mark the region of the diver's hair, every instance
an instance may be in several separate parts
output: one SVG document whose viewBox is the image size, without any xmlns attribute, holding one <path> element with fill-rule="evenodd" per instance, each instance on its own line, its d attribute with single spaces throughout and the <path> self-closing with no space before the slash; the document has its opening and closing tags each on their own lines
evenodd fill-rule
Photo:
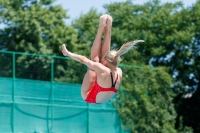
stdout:
<svg viewBox="0 0 200 133">
<path fill-rule="evenodd" d="M 112 50 L 107 53 L 105 57 L 108 61 L 109 63 L 110 64 L 114 66 L 118 66 L 121 60 L 121 56 L 128 52 L 131 48 L 133 48 L 138 44 L 136 43 L 143 42 L 145 41 L 143 40 L 135 40 L 133 41 L 128 42 L 124 44 L 123 44 L 119 50 Z"/>
</svg>

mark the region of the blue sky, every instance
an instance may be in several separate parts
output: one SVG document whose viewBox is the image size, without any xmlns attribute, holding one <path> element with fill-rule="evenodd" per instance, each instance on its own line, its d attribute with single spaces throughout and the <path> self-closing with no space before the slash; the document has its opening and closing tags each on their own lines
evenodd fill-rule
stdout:
<svg viewBox="0 0 200 133">
<path fill-rule="evenodd" d="M 66 20 L 66 23 L 69 24 L 71 23 L 71 21 L 77 18 L 83 13 L 83 14 L 88 12 L 92 7 L 97 9 L 98 12 L 100 12 L 104 13 L 104 10 L 103 5 L 105 4 L 109 4 L 113 2 L 123 2 L 127 0 L 55 0 L 55 3 L 53 4 L 60 5 L 63 7 L 63 8 L 68 10 L 67 14 L 70 16 L 70 19 Z M 161 0 L 162 3 L 170 2 L 173 3 L 178 1 L 182 1 L 183 2 L 185 6 L 190 6 L 196 2 L 196 0 Z M 145 4 L 143 3 L 150 1 L 148 0 L 131 0 L 136 4 Z"/>
</svg>

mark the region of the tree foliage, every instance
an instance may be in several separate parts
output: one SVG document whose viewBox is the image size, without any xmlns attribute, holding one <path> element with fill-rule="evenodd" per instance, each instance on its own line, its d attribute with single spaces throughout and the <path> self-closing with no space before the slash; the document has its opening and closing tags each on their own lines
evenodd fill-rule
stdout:
<svg viewBox="0 0 200 133">
<path fill-rule="evenodd" d="M 176 115 L 176 113 L 172 102 L 174 94 L 170 88 L 170 86 L 172 83 L 170 75 L 160 68 L 156 70 L 149 69 L 144 67 L 140 69 L 122 67 L 123 72 L 124 72 L 122 88 L 123 88 L 117 96 L 116 100 L 114 104 L 122 119 L 122 122 L 125 129 L 130 129 L 132 132 L 137 133 L 143 132 L 144 133 L 167 132 L 172 133 L 176 133 L 174 126 Z"/>
<path fill-rule="evenodd" d="M 132 51 L 124 57 L 124 63 L 129 64 L 137 64 L 139 65 L 144 64 L 154 66 L 164 66 L 168 68 L 168 72 L 173 79 L 173 83 L 172 87 L 173 91 L 180 95 L 175 99 L 176 107 L 180 116 L 176 124 L 176 129 L 180 131 L 188 130 L 187 126 L 194 128 L 194 132 L 199 132 L 199 119 L 198 106 L 200 102 L 198 97 L 199 97 L 199 61 L 199 9 L 199 5 L 200 1 L 198 1 L 192 6 L 186 8 L 181 2 L 171 3 L 167 3 L 161 4 L 159 0 L 153 0 L 148 2 L 143 5 L 136 5 L 130 1 L 119 3 L 110 4 L 105 6 L 108 12 L 115 18 L 113 22 L 113 36 L 112 40 L 119 48 L 126 40 L 139 39 L 143 39 L 147 42 L 138 46 L 137 51 Z M 188 99 L 183 99 L 182 96 L 186 93 L 194 93 L 192 97 Z M 183 128 L 180 130 L 181 124 L 183 120 Z M 185 108 L 186 105 L 188 109 Z"/>
<path fill-rule="evenodd" d="M 19 52 L 23 52 L 40 54 L 55 55 L 61 55 L 61 44 L 66 43 L 69 49 L 73 51 L 76 50 L 77 34 L 72 26 L 66 26 L 63 20 L 68 18 L 65 10 L 61 6 L 57 6 L 53 5 L 53 0 L 17 0 L 11 0 L 9 1 L 5 0 L 1 0 L 0 13 L 1 18 L 0 22 L 5 26 L 0 32 L 0 49 L 5 50 Z M 46 80 L 48 81 L 52 79 L 50 73 L 51 69 L 51 59 L 37 56 L 32 57 L 26 56 L 17 56 L 16 60 L 18 68 L 16 75 L 17 77 L 22 78 Z M 72 66 L 75 64 L 70 64 L 58 59 L 54 61 L 55 65 L 55 81 L 63 81 L 75 83 L 80 83 L 81 78 L 83 78 L 83 74 L 77 77 L 72 78 L 70 73 L 74 73 L 71 71 L 75 71 L 75 69 L 67 69 L 70 71 L 65 71 L 67 68 L 67 66 Z M 4 71 L 8 71 L 8 68 L 5 68 L 7 66 L 1 66 L 4 67 Z M 3 56 L 2 55 L 2 59 L 7 57 Z M 84 67 L 80 65 L 76 67 Z M 68 78 L 65 76 L 68 75 Z"/>
</svg>

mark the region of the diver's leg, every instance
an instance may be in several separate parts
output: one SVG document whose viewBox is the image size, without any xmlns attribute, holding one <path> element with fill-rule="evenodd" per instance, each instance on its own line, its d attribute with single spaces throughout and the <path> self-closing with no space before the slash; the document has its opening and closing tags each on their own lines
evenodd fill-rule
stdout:
<svg viewBox="0 0 200 133">
<path fill-rule="evenodd" d="M 91 60 L 95 62 L 100 62 L 100 57 L 101 45 L 101 41 L 102 35 L 104 31 L 105 25 L 106 27 L 107 15 L 103 15 L 100 17 L 98 31 L 92 46 L 91 51 Z M 81 94 L 83 99 L 85 100 L 87 96 L 87 94 L 90 90 L 93 85 L 94 85 L 94 81 L 96 80 L 96 72 L 90 69 L 88 69 L 87 73 L 85 75 L 82 83 Z"/>
<path fill-rule="evenodd" d="M 105 33 L 103 42 L 101 51 L 102 59 L 100 62 L 103 62 L 105 56 L 108 51 L 110 51 L 111 40 L 111 36 L 112 24 L 112 18 L 109 14 L 107 18 L 107 23 L 105 29 Z"/>
<path fill-rule="evenodd" d="M 98 30 L 94 41 L 91 49 L 91 53 L 90 57 L 91 55 L 91 60 L 96 62 L 100 62 L 100 58 L 101 46 L 101 41 L 102 35 L 106 26 L 107 16 L 107 14 L 106 14 L 104 15 L 103 15 L 100 17 Z"/>
</svg>

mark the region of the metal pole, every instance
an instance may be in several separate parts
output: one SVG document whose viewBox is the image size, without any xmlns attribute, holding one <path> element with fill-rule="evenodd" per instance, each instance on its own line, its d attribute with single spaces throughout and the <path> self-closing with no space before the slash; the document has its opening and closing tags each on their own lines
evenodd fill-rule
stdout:
<svg viewBox="0 0 200 133">
<path fill-rule="evenodd" d="M 12 63 L 13 61 L 12 65 L 13 63 L 13 69 L 12 67 L 13 71 L 12 74 L 13 72 L 13 80 L 12 95 L 12 132 L 15 133 L 15 129 L 14 128 L 15 124 L 14 120 L 15 121 L 14 117 L 15 119 L 15 85 L 16 71 L 15 66 L 16 68 L 15 59 L 15 55 L 16 57 L 15 53 L 12 53 L 13 59 Z"/>
<path fill-rule="evenodd" d="M 87 118 L 88 116 L 87 121 L 87 133 L 91 132 L 89 130 L 89 104 L 87 102 Z"/>
<path fill-rule="evenodd" d="M 55 58 L 51 57 L 51 129 L 53 133 L 53 119 L 54 121 L 53 114 L 53 109 L 54 103 L 53 105 L 54 95 L 54 89 L 53 85 L 54 81 L 54 59 Z"/>
<path fill-rule="evenodd" d="M 89 130 L 89 103 L 87 103 L 87 133 L 91 132 Z M 86 73 L 88 71 L 88 67 L 86 67 Z"/>
</svg>

